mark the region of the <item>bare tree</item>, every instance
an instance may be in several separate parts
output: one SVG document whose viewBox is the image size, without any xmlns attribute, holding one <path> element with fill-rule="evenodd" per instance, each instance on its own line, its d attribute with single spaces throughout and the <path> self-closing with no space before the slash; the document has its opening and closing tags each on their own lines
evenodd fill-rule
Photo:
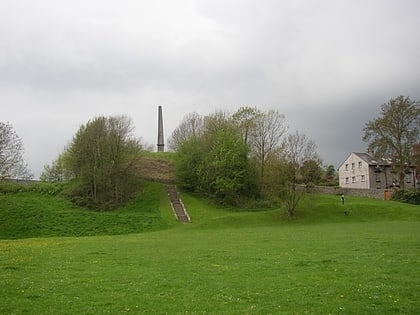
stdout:
<svg viewBox="0 0 420 315">
<path fill-rule="evenodd" d="M 198 113 L 194 112 L 186 115 L 179 126 L 175 128 L 169 140 L 169 148 L 174 151 L 176 151 L 180 143 L 192 137 L 197 135 L 201 132 L 203 125 L 203 119 Z"/>
<path fill-rule="evenodd" d="M 29 179 L 33 177 L 23 159 L 24 146 L 22 141 L 17 134 L 13 129 L 12 125 L 8 123 L 4 123 L 0 122 L 0 180 L 9 178 L 18 179 Z"/>
<path fill-rule="evenodd" d="M 320 161 L 319 157 L 317 153 L 316 145 L 314 141 L 310 139 L 304 134 L 300 134 L 298 131 L 293 134 L 289 134 L 284 143 L 284 152 L 283 150 L 284 157 L 287 167 L 287 172 L 282 176 L 285 176 L 286 180 L 283 193 L 286 205 L 288 217 L 293 217 L 295 214 L 295 210 L 304 193 L 303 191 L 299 192 L 297 191 L 296 187 L 302 166 L 308 161 Z"/>
<path fill-rule="evenodd" d="M 277 111 L 269 110 L 271 111 L 258 113 L 250 135 L 250 141 L 251 149 L 259 165 L 259 171 L 262 182 L 264 177 L 266 162 L 270 154 L 274 154 L 275 150 L 279 147 L 288 128 L 285 122 L 285 116 Z"/>
</svg>

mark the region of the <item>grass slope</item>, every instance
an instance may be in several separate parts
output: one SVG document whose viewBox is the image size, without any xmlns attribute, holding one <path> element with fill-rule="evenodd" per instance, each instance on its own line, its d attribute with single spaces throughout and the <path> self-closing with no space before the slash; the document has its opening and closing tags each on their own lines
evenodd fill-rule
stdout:
<svg viewBox="0 0 420 315">
<path fill-rule="evenodd" d="M 160 184 L 149 184 L 143 196 L 131 205 L 112 213 L 97 213 L 70 207 L 61 200 L 23 194 L 2 196 L 0 201 L 2 218 L 20 213 L 16 219 L 10 220 L 9 232 L 22 229 L 18 223 L 23 219 L 26 227 L 41 222 L 44 229 L 37 227 L 29 229 L 37 237 L 45 234 L 50 237 L 0 241 L 0 314 L 274 314 L 416 314 L 420 312 L 420 268 L 418 262 L 420 255 L 420 207 L 400 203 L 348 197 L 343 207 L 337 196 L 313 196 L 302 201 L 298 211 L 298 218 L 293 220 L 285 218 L 281 209 L 244 211 L 217 208 L 192 195 L 180 194 L 194 222 L 187 225 L 176 224 L 170 209 L 165 191 Z M 51 237 L 53 233 L 68 235 L 111 234 L 131 233 L 135 230 L 165 229 L 147 233 L 74 237 Z M 99 223 L 113 226 L 110 232 L 101 228 Z M 150 222 L 141 227 L 131 220 Z M 43 214 L 38 222 L 34 218 L 35 213 Z M 60 227 L 57 231 L 51 231 L 52 223 Z M 350 215 L 344 217 L 343 210 L 349 211 Z M 73 226 L 82 223 L 83 230 Z M 0 229 L 8 227 L 3 222 Z M 26 238 L 31 233 L 23 231 Z"/>
<path fill-rule="evenodd" d="M 160 184 L 148 183 L 138 198 L 124 207 L 111 212 L 96 212 L 73 206 L 69 201 L 59 197 L 54 197 L 28 192 L 13 194 L 0 195 L 0 239 L 11 239 L 37 237 L 66 236 L 111 235 L 134 233 L 157 230 L 166 228 L 175 223 L 167 214 L 170 207 L 169 203 L 166 199 L 166 193 Z M 161 209 L 166 216 L 162 216 Z"/>
<path fill-rule="evenodd" d="M 76 207 L 68 201 L 62 198 L 27 192 L 0 195 L 0 239 L 13 239 L 38 237 L 111 235 L 126 234 L 165 229 L 177 225 L 170 206 L 165 185 L 149 182 L 137 199 L 128 204 L 124 207 L 111 212 L 97 212 Z M 409 220 L 420 221 L 420 212 L 418 206 L 389 201 L 383 201 L 365 198 L 347 197 L 346 204 L 342 206 L 338 196 L 316 195 L 307 197 L 300 203 L 295 220 L 290 220 L 284 216 L 284 209 L 226 209 L 214 206 L 193 195 L 187 194 L 180 194 L 194 223 L 186 227 L 190 229 L 215 228 L 228 228 L 252 226 L 272 226 L 331 223 L 385 221 L 390 220 Z M 344 211 L 348 212 L 349 216 L 344 216 Z"/>
<path fill-rule="evenodd" d="M 297 217 L 291 220 L 285 216 L 285 209 L 249 209 L 246 211 L 238 209 L 222 209 L 210 205 L 201 199 L 189 194 L 181 194 L 181 197 L 185 204 L 194 224 L 193 228 L 225 228 L 251 226 L 265 226 L 302 225 L 328 223 L 364 222 L 401 220 L 404 221 L 420 221 L 420 207 L 393 201 L 385 201 L 373 199 L 347 196 L 345 205 L 342 205 L 339 196 L 329 195 L 310 195 L 302 200 L 297 209 Z M 344 215 L 344 211 L 348 212 L 347 216 Z"/>
</svg>

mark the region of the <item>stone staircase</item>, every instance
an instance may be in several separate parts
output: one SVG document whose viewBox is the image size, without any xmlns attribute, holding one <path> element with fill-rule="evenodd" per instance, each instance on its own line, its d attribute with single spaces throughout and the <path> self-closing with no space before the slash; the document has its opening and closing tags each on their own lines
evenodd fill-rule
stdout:
<svg viewBox="0 0 420 315">
<path fill-rule="evenodd" d="M 187 223 L 191 222 L 190 218 L 184 206 L 184 205 L 180 199 L 175 185 L 169 185 L 168 188 L 168 192 L 174 214 L 181 223 Z"/>
</svg>

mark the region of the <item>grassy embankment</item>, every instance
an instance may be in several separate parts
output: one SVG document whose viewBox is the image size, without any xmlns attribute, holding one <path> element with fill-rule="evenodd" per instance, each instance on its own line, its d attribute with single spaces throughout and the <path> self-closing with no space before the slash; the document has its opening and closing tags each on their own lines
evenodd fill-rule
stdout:
<svg viewBox="0 0 420 315">
<path fill-rule="evenodd" d="M 12 194 L 0 195 L 0 239 L 10 239 L 42 237 L 111 235 L 135 233 L 165 229 L 175 223 L 169 204 L 160 206 L 166 200 L 166 193 L 159 184 L 150 183 L 145 186 L 144 191 L 138 198 L 117 211 L 101 212 L 92 211 L 77 207 L 62 197 L 43 195 L 31 192 Z"/>
<path fill-rule="evenodd" d="M 348 196 L 343 208 L 337 196 L 313 196 L 305 200 L 299 208 L 297 219 L 291 221 L 285 218 L 281 209 L 253 211 L 226 210 L 215 207 L 192 195 L 181 195 L 194 222 L 184 225 L 175 222 L 163 187 L 159 184 L 148 184 L 143 195 L 126 207 L 114 212 L 96 213 L 73 207 L 62 199 L 28 193 L 0 196 L 1 235 L 0 248 L 0 314 L 165 314 L 301 314 L 305 313 L 330 314 L 415 314 L 420 312 L 420 268 L 418 263 L 420 256 L 420 210 L 418 206 L 352 197 Z M 344 209 L 351 213 L 347 216 L 343 216 Z M 32 238 L 13 240 L 3 238 Z"/>
</svg>

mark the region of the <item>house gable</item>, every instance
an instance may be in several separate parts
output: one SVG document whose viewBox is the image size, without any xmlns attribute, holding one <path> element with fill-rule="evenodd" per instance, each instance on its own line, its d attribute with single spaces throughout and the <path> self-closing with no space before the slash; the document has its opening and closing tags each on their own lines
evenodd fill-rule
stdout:
<svg viewBox="0 0 420 315">
<path fill-rule="evenodd" d="M 371 188 L 370 186 L 371 178 L 371 174 L 369 170 L 371 164 L 372 158 L 369 154 L 365 153 L 356 153 L 352 152 L 348 157 L 341 165 L 339 168 L 339 183 L 340 187 L 367 189 Z"/>
</svg>

